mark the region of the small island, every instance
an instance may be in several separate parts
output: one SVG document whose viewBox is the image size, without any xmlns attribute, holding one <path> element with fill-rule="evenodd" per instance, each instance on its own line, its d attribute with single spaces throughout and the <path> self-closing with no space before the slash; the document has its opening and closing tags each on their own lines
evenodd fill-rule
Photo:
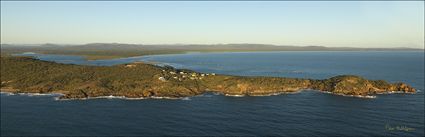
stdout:
<svg viewBox="0 0 425 137">
<path fill-rule="evenodd" d="M 83 99 L 110 96 L 130 98 L 177 98 L 194 96 L 209 92 L 219 93 L 230 96 L 260 96 L 273 95 L 283 93 L 292 93 L 307 89 L 326 92 L 340 95 L 359 96 L 357 97 L 388 93 L 416 93 L 415 89 L 404 83 L 389 83 L 383 80 L 368 80 L 359 76 L 349 75 L 342 75 L 333 77 L 326 79 L 309 79 L 274 77 L 250 76 L 239 76 L 223 75 L 212 73 L 202 73 L 184 69 L 176 69 L 170 66 L 159 66 L 142 62 L 111 66 L 91 66 L 64 64 L 44 61 L 28 57 L 1 56 L 1 91 L 16 93 L 56 93 L 63 94 L 59 99 Z"/>
</svg>

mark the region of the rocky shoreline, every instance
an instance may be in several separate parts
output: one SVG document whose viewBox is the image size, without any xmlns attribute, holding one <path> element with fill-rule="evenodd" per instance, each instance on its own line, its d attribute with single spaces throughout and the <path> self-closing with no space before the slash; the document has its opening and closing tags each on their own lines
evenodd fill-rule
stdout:
<svg viewBox="0 0 425 137">
<path fill-rule="evenodd" d="M 188 97 L 179 97 L 175 98 L 169 97 L 157 97 L 153 96 L 149 97 L 131 98 L 123 96 L 111 96 L 113 95 L 105 96 L 101 96 L 82 98 L 62 98 L 60 97 L 65 95 L 65 94 L 53 92 L 51 93 L 32 93 L 22 92 L 24 93 L 9 92 L 3 89 L 0 89 L 0 94 L 15 95 L 37 96 L 55 96 L 55 100 L 60 100 L 58 101 L 65 100 L 77 100 L 98 99 L 116 99 L 131 100 L 135 100 L 156 99 L 161 99 L 182 100 L 190 100 L 190 98 Z M 374 95 L 349 95 L 334 93 L 326 91 L 308 90 L 309 91 L 314 91 L 326 94 L 330 94 L 340 96 L 349 97 L 362 98 L 369 99 L 373 99 L 377 97 L 376 95 L 389 94 L 415 94 L 415 92 L 407 93 L 406 93 L 402 91 L 392 91 L 380 93 L 378 93 Z M 232 97 L 242 97 L 251 96 L 260 97 L 273 96 L 289 94 L 295 94 L 305 91 L 303 90 L 299 90 L 301 91 L 293 92 L 282 92 L 263 95 L 233 95 L 217 93 L 214 93 L 214 95 L 220 95 Z M 189 96 L 191 97 L 201 96 L 205 94 L 206 93 L 198 95 L 193 96 Z"/>
<path fill-rule="evenodd" d="M 158 66 L 141 62 L 106 67 L 100 66 L 88 66 L 64 64 L 43 61 L 27 57 L 1 57 L 1 90 L 14 93 L 37 93 L 41 94 L 50 93 L 58 93 L 63 94 L 59 99 L 82 99 L 108 97 L 137 98 L 181 98 L 199 95 L 209 92 L 217 93 L 229 96 L 266 96 L 280 94 L 296 93 L 305 90 L 315 90 L 340 95 L 358 97 L 372 98 L 377 94 L 391 93 L 395 91 L 402 93 L 416 93 L 415 89 L 404 83 L 391 83 L 381 80 L 368 80 L 359 76 L 349 75 L 345 75 L 337 76 L 326 79 L 308 79 L 273 77 L 249 77 L 225 75 L 221 75 L 213 73 L 201 73 L 190 70 L 180 69 L 176 69 L 170 66 Z"/>
</svg>

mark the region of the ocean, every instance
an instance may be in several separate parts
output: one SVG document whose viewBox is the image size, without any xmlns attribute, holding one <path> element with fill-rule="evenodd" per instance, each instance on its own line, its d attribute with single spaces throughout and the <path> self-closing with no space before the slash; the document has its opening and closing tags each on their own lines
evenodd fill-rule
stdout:
<svg viewBox="0 0 425 137">
<path fill-rule="evenodd" d="M 26 56 L 33 56 L 42 60 L 53 61 L 61 63 L 89 65 L 102 65 L 107 66 L 138 61 L 154 62 L 160 65 L 170 65 L 175 67 L 195 70 L 200 72 L 248 76 L 270 76 L 323 79 L 338 75 L 347 74 L 358 75 L 370 79 L 381 79 L 393 82 L 406 82 L 420 91 L 415 94 L 384 94 L 372 99 L 368 98 L 347 97 L 307 90 L 298 93 L 256 97 L 247 96 L 241 97 L 230 97 L 211 93 L 183 99 L 149 99 L 137 100 L 115 99 L 66 100 L 55 100 L 55 95 L 19 95 L 1 94 L 1 136 L 28 136 L 32 135 L 43 136 L 146 136 L 160 135 L 187 136 L 337 136 L 424 136 L 424 52 L 363 51 L 344 52 L 340 51 L 318 52 L 298 51 L 300 52 L 241 52 L 219 53 L 195 53 L 145 56 L 107 60 L 86 61 L 83 57 L 75 56 L 35 54 L 18 54 Z"/>
</svg>

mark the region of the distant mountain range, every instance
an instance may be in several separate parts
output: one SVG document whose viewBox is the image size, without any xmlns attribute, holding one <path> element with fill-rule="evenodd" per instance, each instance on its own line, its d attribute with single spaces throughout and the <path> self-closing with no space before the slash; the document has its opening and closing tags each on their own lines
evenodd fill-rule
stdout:
<svg viewBox="0 0 425 137">
<path fill-rule="evenodd" d="M 14 49 L 19 48 L 23 49 L 56 50 L 88 50 L 92 51 L 103 50 L 120 50 L 118 51 L 127 50 L 164 50 L 199 51 L 419 51 L 425 49 L 411 48 L 402 47 L 396 48 L 367 48 L 345 47 L 336 47 L 314 46 L 290 46 L 280 45 L 258 44 L 213 44 L 209 45 L 195 44 L 186 44 L 164 45 L 155 45 L 133 44 L 111 43 L 88 43 L 90 44 L 78 45 L 67 45 L 53 44 L 31 45 L 23 45 L 5 44 L 1 44 L 1 49 L 8 49 L 12 48 Z"/>
</svg>

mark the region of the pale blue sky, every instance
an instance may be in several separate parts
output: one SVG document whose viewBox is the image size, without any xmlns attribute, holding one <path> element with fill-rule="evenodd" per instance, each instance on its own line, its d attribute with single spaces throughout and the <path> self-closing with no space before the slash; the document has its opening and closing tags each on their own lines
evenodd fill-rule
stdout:
<svg viewBox="0 0 425 137">
<path fill-rule="evenodd" d="M 44 43 L 77 44 L 101 42 L 106 43 L 114 42 L 119 43 L 154 44 L 185 44 L 252 43 L 305 46 L 310 45 L 317 45 L 335 47 L 341 46 L 358 47 L 403 47 L 424 48 L 424 1 L 399 2 L 371 1 L 352 1 L 328 2 L 322 1 L 314 2 L 310 1 L 296 2 L 287 1 L 275 2 L 247 2 L 239 1 L 229 2 L 217 1 L 199 2 L 189 1 L 172 2 L 168 1 L 156 2 L 131 1 L 123 2 L 105 2 L 100 1 L 94 2 L 70 1 L 44 2 L 9 2 L 1 1 L 1 43 L 22 44 L 39 44 Z"/>
</svg>

